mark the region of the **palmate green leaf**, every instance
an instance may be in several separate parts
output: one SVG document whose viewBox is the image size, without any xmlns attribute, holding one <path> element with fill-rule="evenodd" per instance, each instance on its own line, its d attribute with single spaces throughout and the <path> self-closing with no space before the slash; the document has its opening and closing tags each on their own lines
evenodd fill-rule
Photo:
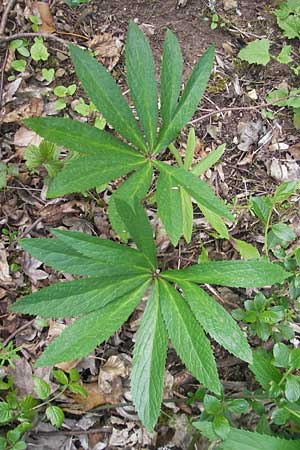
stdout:
<svg viewBox="0 0 300 450">
<path fill-rule="evenodd" d="M 196 139 L 195 130 L 194 128 L 190 128 L 187 141 L 185 156 L 184 167 L 187 170 L 189 170 L 192 164 L 194 156 L 195 151 Z"/>
<path fill-rule="evenodd" d="M 65 118 L 45 117 L 35 117 L 24 120 L 25 125 L 30 128 L 42 137 L 51 142 L 77 152 L 84 156 L 87 156 L 101 153 L 102 151 L 106 151 L 105 155 L 109 154 L 106 152 L 116 152 L 117 155 L 119 151 L 129 151 L 132 155 L 133 149 L 110 133 L 107 132 L 78 121 Z"/>
<path fill-rule="evenodd" d="M 162 58 L 160 80 L 161 84 L 160 88 L 161 114 L 163 126 L 169 125 L 176 109 L 182 80 L 182 76 L 183 62 L 181 50 L 176 36 L 168 29 L 166 32 Z"/>
<path fill-rule="evenodd" d="M 182 201 L 179 183 L 168 173 L 163 171 L 158 175 L 156 196 L 157 202 L 158 214 L 161 219 L 165 229 L 173 245 L 176 246 L 183 232 L 183 220 Z"/>
<path fill-rule="evenodd" d="M 226 226 L 221 217 L 208 209 L 202 205 L 198 203 L 198 206 L 200 210 L 201 211 L 208 222 L 218 233 L 221 238 L 225 239 L 229 239 L 229 234 Z"/>
<path fill-rule="evenodd" d="M 233 261 L 211 261 L 204 263 L 193 265 L 186 269 L 178 270 L 170 270 L 161 273 L 162 278 L 176 282 L 187 281 L 198 283 L 205 283 L 231 287 L 262 287 L 267 286 L 284 281 L 290 274 L 284 270 L 281 266 L 266 261 L 256 260 L 247 261 L 241 260 Z"/>
<path fill-rule="evenodd" d="M 167 349 L 167 336 L 165 326 L 161 314 L 158 282 L 155 281 L 139 328 L 137 334 L 133 357 L 133 364 L 131 378 L 131 390 L 134 403 L 140 419 L 147 429 L 151 431 L 155 425 L 160 412 L 163 391 L 165 364 Z"/>
<path fill-rule="evenodd" d="M 158 112 L 157 85 L 155 77 L 155 69 L 153 57 L 149 44 L 144 34 L 135 22 L 131 21 L 129 25 L 126 41 L 126 47 L 125 51 L 126 61 L 126 72 L 129 89 L 141 123 L 145 133 L 150 150 L 152 150 L 156 139 Z"/>
<path fill-rule="evenodd" d="M 202 205 L 209 210 L 216 214 L 227 218 L 232 221 L 234 221 L 234 218 L 228 209 L 223 201 L 216 197 L 211 188 L 205 182 L 198 178 L 190 172 L 183 169 L 179 167 L 170 166 L 162 162 L 156 161 L 155 164 L 160 171 L 167 173 L 175 179 L 178 183 L 181 186 L 193 197 L 198 204 Z"/>
<path fill-rule="evenodd" d="M 37 367 L 54 365 L 60 362 L 81 358 L 87 355 L 96 347 L 115 333 L 127 319 L 140 301 L 148 286 L 149 281 L 143 283 L 140 287 L 129 293 L 108 304 L 101 309 L 88 314 L 78 319 L 71 325 L 66 328 L 59 337 L 54 340 L 46 349 L 36 363 Z"/>
<path fill-rule="evenodd" d="M 260 255 L 256 247 L 251 244 L 241 240 L 233 238 L 233 244 L 237 250 L 240 254 L 242 258 L 247 260 L 250 259 L 256 259 L 260 258 Z"/>
<path fill-rule="evenodd" d="M 146 152 L 146 146 L 142 134 L 136 121 L 118 86 L 110 74 L 103 65 L 98 62 L 87 52 L 73 45 L 69 45 L 70 54 L 78 77 L 80 80 L 85 91 L 97 109 L 114 128 L 118 132 L 125 138 L 139 148 Z"/>
<path fill-rule="evenodd" d="M 252 362 L 252 353 L 247 340 L 237 324 L 226 310 L 203 290 L 193 283 L 180 282 L 180 286 L 183 290 L 186 299 L 190 306 L 193 313 L 206 332 L 228 351 L 239 358 L 250 363 Z"/>
<path fill-rule="evenodd" d="M 166 148 L 176 137 L 180 131 L 192 117 L 200 101 L 206 87 L 213 67 L 214 51 L 214 47 L 212 45 L 198 61 L 186 85 L 177 107 L 170 122 L 166 124 L 161 128 L 155 150 L 154 152 L 157 153 Z"/>
<path fill-rule="evenodd" d="M 203 174 L 210 168 L 219 161 L 225 150 L 225 144 L 222 144 L 212 151 L 203 159 L 197 164 L 193 167 L 192 172 L 195 176 L 199 176 Z"/>
<path fill-rule="evenodd" d="M 231 428 L 224 442 L 222 442 L 218 448 L 224 450 L 299 450 L 300 440 L 287 440 L 264 434 Z M 217 440 L 218 438 L 214 431 L 212 422 L 206 421 L 193 422 L 193 426 L 206 436 L 211 441 Z"/>
<path fill-rule="evenodd" d="M 185 239 L 188 244 L 191 240 L 193 224 L 193 206 L 191 198 L 189 194 L 187 193 L 183 187 L 180 187 L 180 191 L 182 208 L 182 219 L 183 217 L 182 231 Z"/>
<path fill-rule="evenodd" d="M 58 270 L 81 275 L 93 275 L 97 266 L 98 270 L 95 275 L 104 276 L 112 274 L 111 266 L 115 267 L 113 271 L 114 275 L 122 274 L 121 268 L 126 264 L 128 268 L 125 273 L 137 274 L 149 270 L 149 262 L 142 253 L 137 250 L 106 239 L 103 239 L 80 232 L 56 229 L 52 229 L 52 233 L 59 239 L 51 240 L 43 238 L 33 239 L 24 239 L 20 241 L 21 246 L 39 260 L 53 267 Z M 131 264 L 129 269 L 128 264 Z"/>
<path fill-rule="evenodd" d="M 150 275 L 139 275 L 130 277 L 126 275 L 120 276 L 114 276 L 112 275 L 108 278 L 90 278 L 59 283 L 44 288 L 34 293 L 24 297 L 12 305 L 11 311 L 37 315 L 48 318 L 73 317 L 98 310 L 107 304 L 126 294 L 128 294 L 147 280 L 150 280 Z"/>
<path fill-rule="evenodd" d="M 127 203 L 120 199 L 116 199 L 116 204 L 117 210 L 121 218 L 125 225 L 128 232 L 140 251 L 142 252 L 149 262 L 152 269 L 155 270 L 157 266 L 156 251 L 155 242 L 153 236 L 153 231 L 145 212 L 139 200 L 135 199 L 133 208 Z"/>
<path fill-rule="evenodd" d="M 147 161 L 142 156 L 135 152 L 124 151 L 112 152 L 109 150 L 103 150 L 96 154 L 70 161 L 58 174 L 50 184 L 49 189 L 47 194 L 48 198 L 52 198 L 74 192 L 81 192 L 108 182 L 119 177 L 123 176 L 132 171 L 140 168 Z"/>
<path fill-rule="evenodd" d="M 232 427 L 225 441 L 219 446 L 220 450 L 299 450 L 300 442 L 299 440 L 288 440 L 277 438 L 277 437 L 244 430 L 239 430 Z"/>
<path fill-rule="evenodd" d="M 111 225 L 115 231 L 123 241 L 127 242 L 129 235 L 123 222 L 117 211 L 115 199 L 121 199 L 127 202 L 133 208 L 135 198 L 141 201 L 146 195 L 151 184 L 153 173 L 153 168 L 149 162 L 139 170 L 138 170 L 125 181 L 121 185 L 112 195 L 109 201 L 108 213 Z"/>
<path fill-rule="evenodd" d="M 273 360 L 272 354 L 261 348 L 253 353 L 253 363 L 249 367 L 255 376 L 255 378 L 260 384 L 264 390 L 268 392 L 272 381 L 278 384 L 282 377 L 280 371 L 272 365 L 272 358 Z"/>
<path fill-rule="evenodd" d="M 189 307 L 173 286 L 163 280 L 159 280 L 159 288 L 163 317 L 169 336 L 174 347 L 179 356 L 193 376 L 199 380 L 202 384 L 216 394 L 220 394 L 221 388 L 214 358 L 209 341 L 198 322 L 196 320 Z"/>
<path fill-rule="evenodd" d="M 91 275 L 104 277 L 112 274 L 117 275 L 122 275 L 125 270 L 126 275 L 142 273 L 147 271 L 147 260 L 138 252 L 128 252 L 126 247 L 124 247 L 124 252 L 118 251 L 123 249 L 121 245 L 115 244 L 120 248 L 108 248 L 104 244 L 102 248 L 105 253 L 101 254 L 101 247 L 98 248 L 98 253 L 91 257 L 84 255 L 58 239 L 35 238 L 33 239 L 24 239 L 20 241 L 21 246 L 38 260 L 52 267 L 57 270 L 76 275 Z M 128 261 L 130 261 L 130 265 L 128 268 Z M 124 261 L 127 257 L 129 259 Z"/>
<path fill-rule="evenodd" d="M 103 260 L 108 264 L 111 264 L 115 266 L 114 271 L 117 270 L 117 264 L 125 263 L 128 267 L 129 264 L 133 266 L 135 273 L 137 268 L 144 271 L 145 267 L 149 269 L 149 263 L 144 254 L 137 250 L 106 239 L 103 239 L 83 233 L 75 231 L 69 231 L 57 229 L 52 229 L 52 233 L 61 241 L 66 245 L 72 248 L 88 258 L 93 258 Z"/>
</svg>

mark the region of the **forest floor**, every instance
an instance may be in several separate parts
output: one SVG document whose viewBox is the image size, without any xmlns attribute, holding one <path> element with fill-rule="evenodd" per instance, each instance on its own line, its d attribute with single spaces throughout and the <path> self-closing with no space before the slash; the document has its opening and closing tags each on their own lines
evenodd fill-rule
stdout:
<svg viewBox="0 0 300 450">
<path fill-rule="evenodd" d="M 1 76 L 0 156 L 8 171 L 0 170 L 1 189 L 0 194 L 0 300 L 1 342 L 13 342 L 20 350 L 14 368 L 3 368 L 12 372 L 19 395 L 33 394 L 33 374 L 49 381 L 51 368 L 35 369 L 33 363 L 50 340 L 61 333 L 67 322 L 62 320 L 50 320 L 46 325 L 30 317 L 10 313 L 8 307 L 19 297 L 61 279 L 72 279 L 68 274 L 59 274 L 28 255 L 18 244 L 19 237 L 48 237 L 53 227 L 82 231 L 106 238 L 117 239 L 110 226 L 107 214 L 107 202 L 115 186 L 112 182 L 103 192 L 90 191 L 85 195 L 73 195 L 53 200 L 46 199 L 47 173 L 43 167 L 33 171 L 26 166 L 23 153 L 29 145 L 39 145 L 40 138 L 22 124 L 22 119 L 33 116 L 63 116 L 94 123 L 96 112 L 90 111 L 85 115 L 78 111 L 79 98 L 88 101 L 75 74 L 65 43 L 72 42 L 98 51 L 98 56 L 120 85 L 123 92 L 127 91 L 124 69 L 124 42 L 129 20 L 136 20 L 149 39 L 158 69 L 166 28 L 170 28 L 177 36 L 183 51 L 185 81 L 199 57 L 212 42 L 216 45 L 215 67 L 202 102 L 192 122 L 197 136 L 195 162 L 199 161 L 218 145 L 226 143 L 226 150 L 220 161 L 205 174 L 205 178 L 219 196 L 235 206 L 237 221 L 230 229 L 231 237 L 247 241 L 261 250 L 263 246 L 262 226 L 249 210 L 250 196 L 271 194 L 280 182 L 300 178 L 300 149 L 299 132 L 294 128 L 291 108 L 269 106 L 274 118 L 264 118 L 261 113 L 268 93 L 279 86 L 299 87 L 299 82 L 288 66 L 273 59 L 267 66 L 246 63 L 237 57 L 238 51 L 253 39 L 270 38 L 273 54 L 278 54 L 284 40 L 275 20 L 274 9 L 279 3 L 273 0 L 217 0 L 213 2 L 202 0 L 96 0 L 71 8 L 61 0 L 49 1 L 44 17 L 36 2 L 28 0 L 12 2 L 5 0 L 0 7 L 0 16 L 10 2 L 12 4 L 0 33 Z M 200 414 L 199 404 L 188 405 L 187 399 L 198 387 L 197 381 L 191 377 L 170 347 L 168 354 L 162 418 L 153 433 L 146 432 L 140 425 L 130 399 L 130 385 L 129 378 L 134 337 L 141 313 L 139 308 L 118 333 L 87 358 L 59 366 L 65 370 L 77 367 L 89 397 L 65 396 L 57 401 L 64 410 L 66 418 L 63 427 L 57 432 L 41 413 L 27 437 L 28 448 L 45 450 L 70 449 L 144 449 L 159 448 L 203 450 L 207 447 L 189 426 L 190 420 Z M 220 240 L 199 212 L 195 210 L 193 238 L 188 246 L 183 240 L 174 250 L 157 218 L 155 205 L 149 205 L 149 214 L 156 230 L 157 246 L 170 266 L 184 267 L 197 260 L 204 245 L 211 259 L 236 259 L 238 255 L 232 240 Z M 13 69 L 12 62 L 18 56 L 1 37 L 27 33 L 33 33 L 30 16 L 40 17 L 39 25 L 49 57 L 46 61 L 23 57 L 27 64 L 22 73 Z M 236 393 L 252 386 L 253 380 L 246 365 L 213 343 L 220 376 L 226 392 Z M 249 293 L 239 289 L 215 288 L 213 293 L 229 310 L 242 303 Z M 67 86 L 76 84 L 76 93 L 64 97 L 65 107 L 57 111 L 57 97 L 53 91 L 56 86 Z M 281 220 L 291 225 L 299 234 L 299 216 L 295 204 L 286 210 Z M 176 145 L 184 155 L 188 127 L 179 136 Z M 42 75 L 42 68 L 54 68 L 54 78 L 48 82 Z M 211 29 L 212 3 L 218 16 L 218 27 Z M 298 42 L 295 46 L 295 58 L 300 62 Z"/>
</svg>

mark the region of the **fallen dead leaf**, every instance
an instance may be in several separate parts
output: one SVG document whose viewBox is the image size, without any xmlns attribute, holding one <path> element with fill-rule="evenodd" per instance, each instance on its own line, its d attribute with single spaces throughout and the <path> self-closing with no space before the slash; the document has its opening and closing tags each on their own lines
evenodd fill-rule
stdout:
<svg viewBox="0 0 300 450">
<path fill-rule="evenodd" d="M 270 159 L 266 163 L 268 173 L 271 177 L 281 182 L 292 181 L 297 181 L 300 177 L 300 167 L 294 159 L 287 153 L 285 159 L 280 160 L 275 158 Z"/>
<path fill-rule="evenodd" d="M 238 145 L 238 149 L 242 151 L 248 151 L 251 145 L 252 145 L 258 142 L 260 134 L 261 134 L 262 130 L 262 123 L 261 121 L 255 122 L 250 121 L 252 122 L 239 122 L 238 127 L 238 132 L 240 136 L 240 142 Z"/>
<path fill-rule="evenodd" d="M 68 393 L 68 396 L 74 400 L 74 404 L 68 407 L 67 411 L 76 414 L 80 414 L 103 404 L 117 404 L 122 400 L 123 394 L 123 387 L 121 378 L 129 377 L 129 362 L 121 355 L 117 355 L 115 356 L 111 356 L 101 368 L 99 374 L 97 383 L 84 383 L 83 386 L 87 392 L 87 397 L 80 396 L 72 393 Z"/>
<path fill-rule="evenodd" d="M 8 51 L 8 55 L 6 61 L 5 68 L 5 72 L 9 72 L 11 68 L 11 63 L 14 61 L 15 57 L 15 49 L 11 48 L 9 48 Z"/>
<path fill-rule="evenodd" d="M 42 139 L 39 135 L 37 135 L 34 131 L 30 130 L 24 126 L 21 126 L 17 131 L 14 136 L 14 145 L 20 147 L 26 147 L 30 145 L 34 145 L 37 146 L 41 143 Z"/>
<path fill-rule="evenodd" d="M 87 42 L 88 47 L 92 49 L 93 51 L 97 52 L 96 57 L 97 60 L 107 67 L 107 69 L 111 71 L 116 64 L 119 60 L 121 52 L 123 45 L 122 41 L 117 37 L 110 33 L 102 33 L 104 34 L 97 35 L 92 39 Z"/>
<path fill-rule="evenodd" d="M 3 122 L 6 123 L 20 122 L 20 121 L 33 116 L 41 116 L 44 106 L 43 100 L 38 98 L 33 97 L 29 103 L 23 104 L 14 109 L 9 112 L 6 112 L 3 118 Z"/>
<path fill-rule="evenodd" d="M 3 105 L 4 105 L 14 100 L 15 98 L 14 96 L 18 90 L 20 86 L 22 81 L 22 77 L 20 76 L 13 81 L 14 82 L 8 83 L 7 88 L 4 93 L 3 98 Z"/>
<path fill-rule="evenodd" d="M 101 367 L 98 378 L 98 383 L 102 390 L 106 393 L 111 393 L 114 382 L 115 383 L 116 379 L 121 377 L 124 378 L 129 376 L 129 363 L 120 355 L 114 355 L 109 358 L 105 364 Z"/>
<path fill-rule="evenodd" d="M 52 33 L 56 31 L 56 30 L 53 18 L 49 4 L 49 2 L 36 1 L 35 3 L 34 1 L 34 8 L 37 12 L 40 18 L 41 24 L 39 31 L 42 33 Z"/>
<path fill-rule="evenodd" d="M 24 273 L 28 276 L 30 280 L 33 284 L 37 284 L 38 281 L 41 280 L 47 279 L 49 275 L 48 273 L 40 269 L 38 269 L 42 264 L 41 262 L 36 259 L 32 257 L 26 252 L 25 252 L 22 266 Z"/>
<path fill-rule="evenodd" d="M 104 392 L 98 384 L 99 383 L 83 383 L 82 387 L 83 386 L 87 393 L 87 397 L 71 393 L 67 393 L 68 397 L 73 398 L 74 404 L 68 406 L 65 410 L 73 414 L 81 414 L 97 407 L 104 404 L 115 404 L 119 403 L 122 399 L 123 392 L 122 385 L 120 377 L 117 377 L 112 387 L 112 391 L 109 393 Z"/>
<path fill-rule="evenodd" d="M 290 146 L 288 151 L 295 160 L 299 161 L 300 159 L 300 144 L 295 144 L 291 146 Z"/>
<path fill-rule="evenodd" d="M 27 360 L 23 357 L 20 359 L 15 361 L 15 368 L 10 368 L 10 372 L 13 377 L 15 388 L 16 386 L 18 396 L 21 398 L 34 392 L 34 386 L 32 376 L 32 370 L 31 366 Z"/>
<path fill-rule="evenodd" d="M 9 266 L 7 260 L 7 254 L 3 243 L 1 241 L 0 244 L 0 279 L 1 283 L 5 284 L 9 284 L 12 280 L 12 279 L 9 273 Z"/>
<path fill-rule="evenodd" d="M 232 9 L 236 9 L 237 7 L 237 0 L 225 0 L 223 1 L 224 5 L 224 10 L 227 11 L 231 10 Z"/>
</svg>

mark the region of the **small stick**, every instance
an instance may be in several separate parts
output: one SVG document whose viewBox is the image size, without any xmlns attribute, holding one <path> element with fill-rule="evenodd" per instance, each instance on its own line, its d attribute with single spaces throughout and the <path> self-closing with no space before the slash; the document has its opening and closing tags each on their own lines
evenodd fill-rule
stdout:
<svg viewBox="0 0 300 450">
<path fill-rule="evenodd" d="M 191 125 L 203 120 L 214 115 L 219 114 L 224 112 L 239 111 L 246 111 L 257 110 L 262 108 L 266 108 L 270 106 L 274 106 L 278 101 L 286 100 L 287 99 L 296 98 L 300 97 L 299 95 L 295 95 L 291 96 L 288 96 L 269 102 L 262 103 L 258 105 L 239 107 L 230 107 L 224 108 L 217 110 L 212 111 L 200 117 L 189 122 Z"/>
<path fill-rule="evenodd" d="M 8 36 L 0 36 L 0 42 L 9 42 L 13 40 L 20 39 L 24 38 L 24 39 L 28 38 L 37 37 L 41 37 L 45 39 L 51 39 L 57 41 L 66 47 L 72 42 L 66 41 L 58 37 L 53 34 L 47 33 L 31 32 L 25 33 L 27 32 L 23 33 L 18 33 Z"/>
<path fill-rule="evenodd" d="M 4 34 L 5 29 L 7 21 L 8 16 L 10 11 L 14 5 L 15 1 L 16 0 L 9 0 L 8 5 L 7 3 L 6 9 L 5 9 L 1 20 L 0 29 L 0 35 Z"/>
</svg>

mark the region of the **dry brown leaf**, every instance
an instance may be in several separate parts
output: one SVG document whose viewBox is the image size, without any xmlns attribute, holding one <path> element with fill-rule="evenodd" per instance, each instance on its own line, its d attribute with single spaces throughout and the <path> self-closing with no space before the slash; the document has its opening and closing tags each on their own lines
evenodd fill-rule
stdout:
<svg viewBox="0 0 300 450">
<path fill-rule="evenodd" d="M 41 116 L 44 107 L 43 100 L 35 97 L 30 100 L 30 102 L 19 106 L 11 111 L 6 113 L 3 119 L 3 122 L 6 123 L 18 122 L 27 118 L 34 116 Z"/>
<path fill-rule="evenodd" d="M 8 84 L 3 96 L 3 105 L 4 105 L 14 100 L 15 98 L 14 96 L 17 91 L 19 88 L 22 81 L 22 77 L 20 76 L 17 78 L 12 82 Z"/>
<path fill-rule="evenodd" d="M 15 361 L 15 368 L 10 368 L 10 372 L 14 380 L 14 384 L 17 389 L 18 396 L 21 398 L 27 395 L 33 394 L 34 390 L 32 375 L 32 370 L 31 366 L 27 360 L 24 357 Z"/>
<path fill-rule="evenodd" d="M 292 181 L 297 181 L 300 177 L 300 167 L 295 160 L 291 158 L 289 154 L 286 154 L 286 158 L 284 160 L 280 160 L 275 158 L 267 161 L 266 164 L 268 170 L 268 174 L 273 178 L 281 182 Z"/>
<path fill-rule="evenodd" d="M 240 142 L 238 146 L 238 149 L 242 151 L 248 151 L 251 145 L 256 144 L 258 141 L 263 128 L 262 126 L 262 122 L 260 121 L 255 122 L 251 121 L 247 122 L 239 122 L 238 127 L 238 132 L 240 136 Z"/>
<path fill-rule="evenodd" d="M 15 49 L 11 48 L 9 48 L 8 51 L 8 55 L 6 61 L 5 68 L 5 72 L 6 72 L 10 71 L 11 67 L 11 63 L 14 61 L 15 57 Z"/>
<path fill-rule="evenodd" d="M 12 280 L 11 277 L 9 273 L 9 266 L 7 260 L 7 255 L 6 251 L 2 242 L 0 242 L 0 279 L 1 283 L 5 284 L 9 284 Z"/>
<path fill-rule="evenodd" d="M 236 9 L 237 7 L 237 0 L 224 0 L 224 10 L 227 11 L 231 10 L 232 9 Z"/>
<path fill-rule="evenodd" d="M 41 27 L 40 25 L 39 31 L 43 33 L 52 33 L 56 31 L 56 30 L 53 18 L 50 7 L 48 2 L 36 1 L 38 2 L 34 2 L 34 7 L 37 11 L 41 21 Z"/>
<path fill-rule="evenodd" d="M 118 355 L 114 355 L 109 358 L 105 364 L 101 367 L 98 378 L 98 383 L 101 388 L 104 392 L 109 393 L 112 391 L 112 386 L 117 378 L 121 377 L 124 378 L 129 376 L 129 371 L 128 362 L 122 356 Z"/>
<path fill-rule="evenodd" d="M 97 52 L 96 57 L 97 60 L 107 67 L 108 70 L 112 70 L 112 68 L 116 65 L 119 60 L 123 44 L 121 40 L 110 33 L 102 33 L 104 34 L 97 35 L 92 39 L 87 42 L 87 44 L 93 51 Z"/>
<path fill-rule="evenodd" d="M 30 130 L 24 126 L 23 126 L 19 128 L 15 134 L 14 139 L 14 145 L 20 147 L 25 147 L 30 145 L 34 145 L 37 146 L 41 143 L 42 139 L 39 135 L 37 135 L 34 131 Z"/>
<path fill-rule="evenodd" d="M 116 379 L 112 388 L 112 392 L 108 393 L 104 392 L 98 384 L 99 383 L 83 383 L 83 386 L 87 393 L 87 397 L 71 393 L 68 393 L 68 396 L 74 400 L 74 405 L 68 405 L 68 408 L 64 408 L 65 410 L 74 414 L 81 414 L 99 406 L 105 404 L 116 404 L 120 402 L 122 398 L 123 392 L 122 384 L 120 377 L 116 378 Z"/>
<path fill-rule="evenodd" d="M 291 146 L 290 146 L 288 151 L 295 160 L 299 161 L 300 159 L 300 144 L 295 144 Z"/>
<path fill-rule="evenodd" d="M 48 273 L 40 269 L 38 269 L 42 264 L 41 262 L 31 256 L 26 252 L 25 251 L 22 267 L 24 272 L 29 278 L 33 284 L 37 284 L 38 281 L 41 280 L 47 279 L 49 275 Z"/>
</svg>

